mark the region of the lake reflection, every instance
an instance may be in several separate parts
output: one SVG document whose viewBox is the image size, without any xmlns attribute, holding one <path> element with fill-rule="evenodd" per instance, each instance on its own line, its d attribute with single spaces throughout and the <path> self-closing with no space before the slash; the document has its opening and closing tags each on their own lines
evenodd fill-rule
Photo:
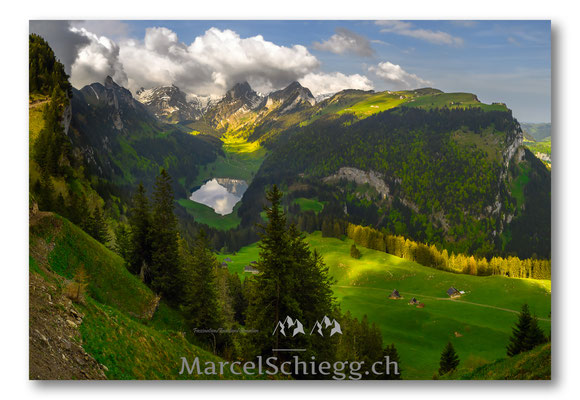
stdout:
<svg viewBox="0 0 580 400">
<path fill-rule="evenodd" d="M 231 213 L 234 207 L 241 199 L 248 186 L 246 182 L 242 180 L 223 178 L 215 178 L 208 181 L 197 190 L 192 193 L 190 200 L 213 208 L 215 212 L 221 215 L 226 215 Z"/>
</svg>

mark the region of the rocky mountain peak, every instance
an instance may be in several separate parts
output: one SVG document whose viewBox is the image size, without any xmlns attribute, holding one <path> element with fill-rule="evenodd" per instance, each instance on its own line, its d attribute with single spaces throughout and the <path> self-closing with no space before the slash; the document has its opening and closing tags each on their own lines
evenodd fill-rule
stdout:
<svg viewBox="0 0 580 400">
<path fill-rule="evenodd" d="M 316 101 L 310 90 L 304 87 L 299 82 L 294 81 L 285 88 L 281 90 L 276 91 L 269 94 L 265 105 L 269 108 L 276 104 L 280 105 L 280 109 L 282 113 L 287 113 L 299 107 L 307 107 L 315 105 Z"/>
<path fill-rule="evenodd" d="M 179 122 L 187 120 L 197 120 L 202 114 L 202 104 L 195 98 L 194 101 L 188 101 L 185 93 L 181 91 L 178 87 L 173 84 L 169 86 L 164 86 L 147 89 L 141 88 L 136 92 L 137 100 L 143 104 L 159 119 L 169 122 Z"/>
</svg>

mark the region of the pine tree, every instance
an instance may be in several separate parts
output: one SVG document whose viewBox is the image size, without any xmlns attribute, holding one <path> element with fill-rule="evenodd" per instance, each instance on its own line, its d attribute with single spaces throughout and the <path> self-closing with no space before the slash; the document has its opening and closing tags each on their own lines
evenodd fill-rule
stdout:
<svg viewBox="0 0 580 400">
<path fill-rule="evenodd" d="M 127 264 L 129 271 L 136 275 L 140 275 L 144 282 L 151 283 L 150 271 L 151 261 L 151 217 L 149 205 L 144 186 L 139 184 L 136 192 L 133 197 L 132 206 L 129 213 L 130 235 L 130 244 L 128 253 Z"/>
<path fill-rule="evenodd" d="M 104 244 L 108 242 L 110 238 L 107 225 L 103 215 L 99 208 L 100 207 L 96 207 L 91 216 L 91 220 L 90 233 L 95 239 Z"/>
<path fill-rule="evenodd" d="M 350 252 L 350 256 L 353 258 L 358 259 L 361 257 L 361 253 L 360 252 L 354 243 L 351 245 Z"/>
<path fill-rule="evenodd" d="M 228 273 L 228 292 L 232 302 L 234 313 L 234 317 L 235 321 L 242 325 L 245 325 L 244 316 L 247 306 L 247 300 L 244 296 L 242 283 L 238 274 L 232 273 Z"/>
<path fill-rule="evenodd" d="M 181 293 L 181 281 L 179 278 L 179 264 L 177 219 L 174 213 L 174 200 L 173 191 L 171 187 L 171 178 L 165 169 L 162 169 L 157 179 L 153 196 L 151 231 L 151 239 L 152 251 L 151 264 L 152 286 L 155 291 L 161 294 L 170 302 L 177 303 Z"/>
<path fill-rule="evenodd" d="M 183 298 L 184 310 L 187 322 L 191 329 L 216 329 L 220 327 L 221 315 L 218 298 L 216 271 L 218 262 L 214 255 L 208 247 L 207 238 L 203 230 L 197 236 L 192 252 L 183 239 L 180 243 L 182 266 L 180 279 L 185 283 Z M 211 344 L 215 353 L 218 339 L 213 335 L 204 333 L 196 336 L 199 341 Z"/>
<path fill-rule="evenodd" d="M 507 355 L 511 357 L 520 353 L 531 350 L 538 345 L 546 342 L 547 340 L 543 332 L 538 325 L 537 318 L 531 315 L 528 305 L 524 304 L 520 313 L 518 321 L 514 327 L 507 348 Z"/>
<path fill-rule="evenodd" d="M 457 355 L 453 346 L 451 342 L 448 342 L 441 355 L 439 373 L 439 375 L 443 375 L 447 373 L 456 369 L 460 362 L 458 355 Z"/>
<path fill-rule="evenodd" d="M 287 346 L 300 346 L 309 349 L 299 356 L 309 360 L 314 355 L 319 359 L 330 360 L 334 355 L 334 344 L 336 337 L 330 340 L 314 335 L 283 336 L 275 326 L 289 317 L 300 321 L 305 326 L 312 326 L 325 315 L 332 318 L 334 310 L 334 302 L 331 286 L 332 282 L 321 256 L 311 251 L 302 234 L 294 225 L 287 226 L 286 217 L 280 206 L 282 194 L 275 185 L 265 194 L 272 206 L 266 209 L 268 223 L 262 226 L 259 260 L 256 266 L 260 273 L 250 280 L 246 279 L 249 304 L 247 311 L 246 326 L 251 329 L 256 329 L 260 332 L 251 336 L 252 355 L 270 355 L 273 348 L 283 348 Z M 288 355 L 278 352 L 278 363 Z"/>
<path fill-rule="evenodd" d="M 286 217 L 281 208 L 282 193 L 275 184 L 266 195 L 267 200 L 271 203 L 271 207 L 265 209 L 268 221 L 266 225 L 259 225 L 262 230 L 261 237 L 259 259 L 256 266 L 260 273 L 256 277 L 256 282 L 248 310 L 247 325 L 251 329 L 257 329 L 260 333 L 252 336 L 252 341 L 258 355 L 270 352 L 272 348 L 280 348 L 282 339 L 278 329 L 275 335 L 271 333 L 279 321 L 283 320 L 288 316 L 299 319 L 301 318 L 298 305 L 293 298 L 293 285 L 291 274 L 292 259 L 290 249 L 290 243 L 286 228 Z"/>
<path fill-rule="evenodd" d="M 397 369 L 398 375 L 395 371 L 393 366 L 389 368 L 389 374 L 385 376 L 385 380 L 402 380 L 402 373 L 400 363 L 400 357 L 394 343 L 386 346 L 383 352 L 383 358 L 388 357 L 389 362 L 397 362 Z"/>
<path fill-rule="evenodd" d="M 331 219 L 327 217 L 323 220 L 321 229 L 322 237 L 333 237 L 334 233 L 333 229 L 335 228 Z"/>
<path fill-rule="evenodd" d="M 114 251 L 126 261 L 129 259 L 131 243 L 130 232 L 127 227 L 124 223 L 119 223 L 115 231 L 115 244 Z"/>
</svg>

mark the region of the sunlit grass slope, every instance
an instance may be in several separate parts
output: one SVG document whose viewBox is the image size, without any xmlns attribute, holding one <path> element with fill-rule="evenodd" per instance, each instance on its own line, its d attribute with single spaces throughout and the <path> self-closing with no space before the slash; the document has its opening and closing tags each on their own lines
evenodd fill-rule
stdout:
<svg viewBox="0 0 580 400">
<path fill-rule="evenodd" d="M 528 303 L 532 311 L 541 319 L 540 324 L 546 333 L 550 331 L 551 282 L 542 280 L 515 279 L 497 276 L 482 277 L 444 272 L 393 256 L 386 253 L 359 247 L 363 257 L 357 260 L 350 257 L 351 239 L 322 238 L 320 232 L 307 236 L 307 241 L 322 254 L 331 274 L 336 280 L 334 292 L 344 311 L 349 310 L 357 317 L 368 315 L 370 321 L 377 323 L 382 332 L 385 343 L 395 343 L 400 353 L 406 378 L 430 379 L 437 369 L 441 351 L 449 340 L 453 343 L 467 371 L 488 362 L 505 357 L 505 347 L 519 311 L 523 303 Z M 243 266 L 258 258 L 258 248 L 256 244 L 244 248 L 235 255 L 221 255 L 221 259 L 229 257 L 233 260 L 228 264 L 231 271 L 241 273 Z M 466 293 L 455 301 L 448 298 L 446 291 L 451 285 Z M 388 300 L 389 294 L 396 288 L 404 298 L 398 300 Z M 423 309 L 407 303 L 413 296 L 426 305 Z"/>
</svg>

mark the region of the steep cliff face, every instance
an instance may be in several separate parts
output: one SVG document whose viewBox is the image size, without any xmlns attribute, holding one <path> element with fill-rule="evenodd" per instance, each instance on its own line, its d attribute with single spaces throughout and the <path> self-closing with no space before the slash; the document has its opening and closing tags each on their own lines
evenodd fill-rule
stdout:
<svg viewBox="0 0 580 400">
<path fill-rule="evenodd" d="M 368 172 L 352 167 L 341 167 L 337 173 L 323 178 L 323 182 L 328 183 L 335 183 L 343 179 L 354 182 L 359 185 L 369 184 L 372 187 L 385 199 L 388 197 L 390 190 L 382 175 L 372 170 Z"/>
<path fill-rule="evenodd" d="M 510 185 L 507 181 L 510 164 L 519 163 L 523 156 L 523 133 L 518 123 L 513 131 L 507 133 L 506 138 L 506 146 L 502 152 L 502 163 L 500 173 L 498 179 L 498 189 L 494 205 L 487 206 L 486 210 L 489 215 L 500 216 L 500 225 L 498 229 L 493 232 L 494 236 L 502 233 L 504 229 L 504 222 L 510 223 L 514 215 L 513 212 L 506 212 L 504 205 L 501 200 L 501 196 L 502 192 L 501 188 Z"/>
<path fill-rule="evenodd" d="M 68 136 L 70 124 L 72 119 L 72 106 L 70 102 L 69 103 L 65 108 L 63 113 L 61 125 L 62 125 L 65 135 L 67 135 Z"/>
</svg>

